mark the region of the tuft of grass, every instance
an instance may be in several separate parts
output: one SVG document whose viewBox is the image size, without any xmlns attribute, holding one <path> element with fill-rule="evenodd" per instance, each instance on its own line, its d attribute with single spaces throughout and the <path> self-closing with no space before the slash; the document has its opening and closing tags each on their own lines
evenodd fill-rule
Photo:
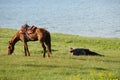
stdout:
<svg viewBox="0 0 120 80">
<path fill-rule="evenodd" d="M 120 45 L 120 39 L 118 38 L 103 38 L 89 37 L 85 37 L 81 36 L 64 34 L 56 33 L 51 33 L 52 43 L 52 55 L 49 59 L 48 57 L 44 58 L 42 56 L 42 49 L 40 44 L 38 41 L 34 42 L 28 42 L 29 49 L 31 54 L 32 55 L 28 57 L 24 56 L 23 43 L 19 41 L 17 44 L 16 44 L 14 53 L 10 56 L 7 55 L 7 47 L 8 42 L 11 38 L 16 32 L 17 30 L 2 28 L 0 28 L 0 80 L 47 80 L 119 80 L 120 78 Z M 70 47 L 76 48 L 77 47 L 81 47 L 88 48 L 93 51 L 94 51 L 103 55 L 105 55 L 104 57 L 94 56 L 74 56 L 68 52 Z"/>
</svg>

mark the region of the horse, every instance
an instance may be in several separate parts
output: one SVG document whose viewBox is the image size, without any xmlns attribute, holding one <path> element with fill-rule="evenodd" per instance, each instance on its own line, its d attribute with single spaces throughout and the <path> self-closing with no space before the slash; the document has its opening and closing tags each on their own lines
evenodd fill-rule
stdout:
<svg viewBox="0 0 120 80">
<path fill-rule="evenodd" d="M 22 41 L 24 45 L 24 50 L 25 56 L 30 56 L 30 54 L 27 43 L 29 41 L 39 41 L 43 49 L 43 56 L 45 59 L 46 50 L 46 46 L 48 50 L 48 57 L 50 57 L 51 53 L 51 39 L 50 32 L 43 28 L 39 28 L 34 26 L 32 26 L 32 29 L 29 29 L 25 31 L 23 31 L 23 29 L 18 30 L 17 32 L 11 39 L 8 43 L 8 55 L 11 55 L 13 53 L 15 44 L 19 41 Z M 29 25 L 25 24 L 21 27 L 25 26 L 23 27 L 29 27 L 27 26 Z M 33 32 L 30 32 L 31 31 Z"/>
</svg>

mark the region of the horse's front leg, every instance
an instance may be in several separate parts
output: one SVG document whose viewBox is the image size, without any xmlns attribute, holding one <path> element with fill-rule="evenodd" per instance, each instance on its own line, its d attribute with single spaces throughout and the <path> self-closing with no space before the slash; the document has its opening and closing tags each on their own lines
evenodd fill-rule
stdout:
<svg viewBox="0 0 120 80">
<path fill-rule="evenodd" d="M 26 55 L 30 56 L 30 54 L 28 48 L 27 42 L 24 42 L 24 46 L 25 56 L 28 56 Z"/>
<path fill-rule="evenodd" d="M 27 55 L 26 48 L 24 44 L 24 51 L 26 57 Z"/>
</svg>

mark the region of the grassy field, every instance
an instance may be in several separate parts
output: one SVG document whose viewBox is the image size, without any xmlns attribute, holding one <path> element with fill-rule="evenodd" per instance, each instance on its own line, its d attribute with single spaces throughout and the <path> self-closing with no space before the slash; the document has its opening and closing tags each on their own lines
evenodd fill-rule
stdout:
<svg viewBox="0 0 120 80">
<path fill-rule="evenodd" d="M 30 53 L 31 51 L 31 56 L 27 57 L 24 56 L 23 43 L 21 42 L 19 42 L 16 44 L 14 53 L 10 56 L 7 55 L 7 46 L 8 42 L 11 38 L 16 32 L 16 30 L 3 28 L 0 28 L 0 80 L 120 80 L 120 39 L 118 38 L 101 38 L 85 37 L 74 35 L 61 34 L 55 33 L 51 33 L 52 41 L 52 55 L 49 59 L 48 57 L 44 58 L 42 56 L 42 49 L 38 41 L 34 42 L 28 42 Z M 106 56 L 103 57 L 95 56 L 74 56 L 68 52 L 70 47 L 76 48 L 77 47 L 81 47 L 88 48 L 93 51 L 99 53 Z"/>
</svg>

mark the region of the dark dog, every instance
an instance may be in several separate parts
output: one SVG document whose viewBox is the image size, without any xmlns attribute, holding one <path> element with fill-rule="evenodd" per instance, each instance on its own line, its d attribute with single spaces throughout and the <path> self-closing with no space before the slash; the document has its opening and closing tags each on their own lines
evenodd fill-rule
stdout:
<svg viewBox="0 0 120 80">
<path fill-rule="evenodd" d="M 102 55 L 97 53 L 89 50 L 90 49 L 82 48 L 74 48 L 76 49 L 70 48 L 70 52 L 74 54 L 73 55 L 79 56 L 80 55 L 85 55 L 98 56 L 104 56 Z"/>
</svg>

